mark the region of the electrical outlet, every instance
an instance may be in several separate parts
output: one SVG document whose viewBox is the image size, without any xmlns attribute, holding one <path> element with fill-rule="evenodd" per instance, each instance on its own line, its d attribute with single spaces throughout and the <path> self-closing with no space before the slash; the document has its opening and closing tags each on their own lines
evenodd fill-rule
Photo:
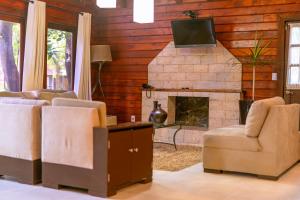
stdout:
<svg viewBox="0 0 300 200">
<path fill-rule="evenodd" d="M 272 73 L 272 80 L 275 81 L 277 80 L 277 73 Z"/>
<path fill-rule="evenodd" d="M 131 121 L 132 123 L 136 122 L 136 118 L 135 115 L 132 115 L 131 117 Z"/>
</svg>

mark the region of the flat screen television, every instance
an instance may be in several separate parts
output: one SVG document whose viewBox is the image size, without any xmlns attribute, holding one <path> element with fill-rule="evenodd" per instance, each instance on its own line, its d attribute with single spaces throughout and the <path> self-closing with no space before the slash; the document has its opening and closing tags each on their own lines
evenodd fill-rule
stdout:
<svg viewBox="0 0 300 200">
<path fill-rule="evenodd" d="M 214 26 L 214 22 L 212 17 L 208 18 L 202 18 L 186 20 L 179 20 L 173 21 L 171 22 L 175 46 L 176 48 L 195 47 L 216 47 L 216 36 Z"/>
</svg>

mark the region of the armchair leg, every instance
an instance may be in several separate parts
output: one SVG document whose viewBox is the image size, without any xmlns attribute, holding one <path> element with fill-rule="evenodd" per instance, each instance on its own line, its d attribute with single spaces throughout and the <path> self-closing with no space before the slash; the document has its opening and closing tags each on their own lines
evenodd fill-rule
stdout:
<svg viewBox="0 0 300 200">
<path fill-rule="evenodd" d="M 43 182 L 42 184 L 43 186 L 48 188 L 57 189 L 57 190 L 61 188 L 61 186 L 57 184 L 51 183 L 47 183 L 49 182 L 45 183 Z"/>
<path fill-rule="evenodd" d="M 30 179 L 29 179 L 26 177 L 17 177 L 16 181 L 23 184 L 31 185 L 35 185 L 39 183 L 41 182 L 36 180 Z"/>
<path fill-rule="evenodd" d="M 112 196 L 117 194 L 117 192 L 115 191 L 109 191 L 108 193 L 104 193 L 100 190 L 93 189 L 89 189 L 88 192 L 89 195 L 97 197 L 107 197 Z"/>
<path fill-rule="evenodd" d="M 206 173 L 210 173 L 221 174 L 224 172 L 221 170 L 210 169 L 204 168 L 204 172 Z"/>
<path fill-rule="evenodd" d="M 150 177 L 148 177 L 148 178 L 142 181 L 141 184 L 147 184 L 151 182 L 152 182 L 152 178 Z"/>
<path fill-rule="evenodd" d="M 258 175 L 256 176 L 260 179 L 263 179 L 277 181 L 279 178 L 279 176 L 268 176 L 262 175 Z"/>
</svg>

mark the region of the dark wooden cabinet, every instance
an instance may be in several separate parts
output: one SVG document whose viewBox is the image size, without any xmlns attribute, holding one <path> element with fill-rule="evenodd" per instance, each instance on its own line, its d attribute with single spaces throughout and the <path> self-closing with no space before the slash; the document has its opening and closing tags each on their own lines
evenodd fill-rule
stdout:
<svg viewBox="0 0 300 200">
<path fill-rule="evenodd" d="M 103 145 L 107 145 L 107 153 L 103 152 L 107 155 L 107 161 L 106 165 L 107 173 L 107 196 L 114 195 L 119 189 L 132 184 L 141 182 L 142 183 L 147 183 L 152 181 L 152 173 L 153 151 L 153 125 L 150 123 L 124 123 L 116 126 L 112 126 L 107 129 L 97 129 L 99 130 L 98 134 L 105 134 L 107 139 L 107 143 L 103 143 Z"/>
</svg>

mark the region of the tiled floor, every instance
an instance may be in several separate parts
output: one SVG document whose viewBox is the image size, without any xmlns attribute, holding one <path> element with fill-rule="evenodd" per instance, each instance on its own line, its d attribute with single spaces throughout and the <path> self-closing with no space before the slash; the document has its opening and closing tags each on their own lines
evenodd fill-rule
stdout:
<svg viewBox="0 0 300 200">
<path fill-rule="evenodd" d="M 150 200 L 300 200 L 300 163 L 289 171 L 278 181 L 261 180 L 253 176 L 236 174 L 208 174 L 203 172 L 202 165 L 200 164 L 178 172 L 168 172 L 156 171 L 154 174 L 154 183 L 145 185 L 139 184 L 119 191 L 117 195 L 110 199 Z M 96 200 L 101 198 L 92 197 L 83 192 L 66 190 L 56 190 L 40 187 L 42 186 L 30 186 L 21 184 L 11 181 L 0 179 L 0 200 Z"/>
</svg>

